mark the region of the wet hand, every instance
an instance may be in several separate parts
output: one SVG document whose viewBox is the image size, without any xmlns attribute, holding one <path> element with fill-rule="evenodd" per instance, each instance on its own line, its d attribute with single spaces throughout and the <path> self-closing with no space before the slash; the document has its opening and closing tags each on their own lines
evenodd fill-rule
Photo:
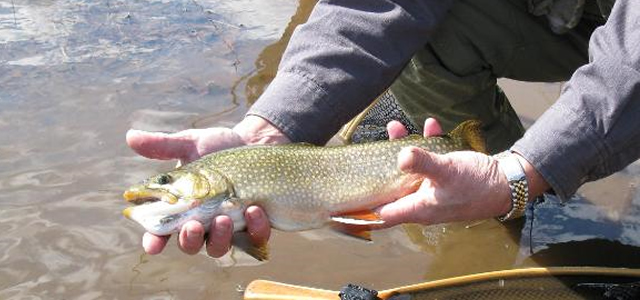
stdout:
<svg viewBox="0 0 640 300">
<path fill-rule="evenodd" d="M 132 129 L 127 132 L 126 137 L 127 144 L 136 152 L 141 155 L 148 158 L 164 160 L 172 160 L 177 159 L 181 164 L 185 164 L 195 160 L 209 153 L 225 149 L 242 146 L 246 144 L 240 136 L 230 128 L 207 128 L 205 129 L 190 129 L 174 133 L 151 132 Z"/>
<path fill-rule="evenodd" d="M 233 223 L 228 216 L 222 215 L 213 219 L 207 235 L 205 235 L 205 230 L 202 224 L 196 221 L 190 221 L 183 226 L 178 236 L 178 246 L 184 253 L 192 255 L 197 254 L 204 245 L 208 255 L 216 258 L 224 255 L 231 249 L 231 241 L 233 233 Z M 245 219 L 247 223 L 247 230 L 252 243 L 255 245 L 263 245 L 267 243 L 270 235 L 270 224 L 264 212 L 260 207 L 254 206 L 249 206 L 245 212 Z M 146 253 L 151 254 L 158 254 L 163 250 L 171 236 L 157 236 L 147 232 L 143 236 L 143 247 Z"/>
<path fill-rule="evenodd" d="M 133 130 L 128 130 L 126 138 L 128 145 L 140 155 L 153 159 L 170 160 L 176 159 L 185 164 L 197 159 L 206 154 L 230 148 L 253 144 L 275 144 L 288 143 L 289 141 L 281 132 L 264 120 L 257 117 L 247 117 L 233 129 L 223 128 L 191 129 L 171 134 Z M 178 236 L 178 246 L 185 254 L 197 254 L 206 242 L 206 252 L 213 257 L 219 257 L 225 254 L 230 248 L 233 231 L 233 224 L 228 216 L 218 216 L 213 220 L 208 232 L 208 238 L 205 239 L 205 227 L 197 221 L 190 221 L 183 226 Z M 264 211 L 256 206 L 251 206 L 244 212 L 247 223 L 247 230 L 254 244 L 259 245 L 266 243 L 270 235 L 270 225 Z M 153 254 L 158 254 L 165 248 L 170 236 L 157 236 L 147 232 L 143 235 L 142 244 L 146 253 Z"/>
<path fill-rule="evenodd" d="M 409 147 L 402 150 L 398 157 L 398 167 L 405 172 L 419 175 L 424 179 L 417 191 L 395 201 L 379 207 L 377 211 L 385 223 L 384 227 L 388 227 L 403 223 L 412 223 L 431 224 L 467 220 L 490 218 L 506 214 L 510 208 L 510 192 L 506 178 L 498 168 L 498 162 L 490 156 L 481 153 L 469 151 L 452 152 L 442 155 L 435 154 L 416 147 Z M 428 119 L 425 123 L 424 135 L 429 136 L 441 134 L 440 125 L 433 119 Z M 407 133 L 403 126 L 398 123 L 390 123 L 387 128 L 392 139 L 401 137 Z"/>
</svg>

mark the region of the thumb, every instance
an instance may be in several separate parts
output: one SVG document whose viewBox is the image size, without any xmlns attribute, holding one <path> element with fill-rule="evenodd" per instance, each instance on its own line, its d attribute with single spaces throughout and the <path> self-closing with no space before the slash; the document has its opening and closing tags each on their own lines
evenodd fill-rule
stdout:
<svg viewBox="0 0 640 300">
<path fill-rule="evenodd" d="M 189 154 L 198 152 L 196 150 L 195 140 L 189 135 L 183 135 L 175 133 L 171 134 L 159 132 L 152 132 L 130 129 L 126 135 L 126 140 L 129 147 L 139 154 L 148 158 L 167 160 L 175 159 L 186 160 L 190 160 Z"/>
<path fill-rule="evenodd" d="M 437 178 L 446 173 L 448 169 L 448 165 L 446 162 L 444 157 L 435 153 L 430 152 L 418 147 L 406 147 L 401 150 L 398 155 L 398 168 L 403 172 L 415 174 L 420 174 L 430 178 L 431 179 Z"/>
<path fill-rule="evenodd" d="M 409 133 L 405 126 L 401 123 L 401 122 L 393 120 L 395 121 L 390 121 L 386 126 L 387 131 L 390 140 L 399 139 L 408 135 Z"/>
<path fill-rule="evenodd" d="M 423 130 L 423 134 L 425 137 L 441 135 L 443 134 L 443 131 L 441 126 L 437 120 L 433 118 L 427 118 L 425 121 Z"/>
</svg>

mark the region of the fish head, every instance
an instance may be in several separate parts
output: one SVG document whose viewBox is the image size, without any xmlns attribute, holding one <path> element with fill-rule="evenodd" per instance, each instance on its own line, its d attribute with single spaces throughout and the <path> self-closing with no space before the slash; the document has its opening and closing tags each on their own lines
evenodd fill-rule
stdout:
<svg viewBox="0 0 640 300">
<path fill-rule="evenodd" d="M 197 220 L 204 223 L 208 221 L 201 211 L 201 206 L 213 207 L 218 206 L 214 203 L 221 203 L 230 198 L 231 192 L 230 186 L 224 176 L 217 173 L 198 170 L 179 169 L 156 175 L 130 187 L 124 192 L 123 196 L 126 201 L 134 205 L 125 209 L 122 214 L 129 219 L 138 223 L 151 233 L 158 235 L 166 235 L 179 231 L 182 225 L 190 220 Z"/>
<path fill-rule="evenodd" d="M 174 204 L 181 200 L 198 201 L 202 202 L 211 192 L 211 187 L 206 176 L 201 173 L 183 170 L 175 170 L 175 171 L 159 174 L 151 177 L 138 184 L 132 186 L 124 192 L 123 196 L 126 201 L 135 204 L 142 204 L 155 201 L 163 201 L 170 204 Z"/>
</svg>

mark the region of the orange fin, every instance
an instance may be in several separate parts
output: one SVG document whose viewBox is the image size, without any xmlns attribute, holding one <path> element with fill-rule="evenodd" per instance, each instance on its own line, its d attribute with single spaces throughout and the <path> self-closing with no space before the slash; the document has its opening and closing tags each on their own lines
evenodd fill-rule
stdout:
<svg viewBox="0 0 640 300">
<path fill-rule="evenodd" d="M 370 242 L 371 240 L 371 226 L 365 225 L 355 225 L 335 222 L 331 226 L 332 229 L 345 235 Z"/>
<path fill-rule="evenodd" d="M 365 210 L 361 211 L 351 212 L 331 217 L 333 222 L 332 229 L 339 232 L 362 240 L 371 241 L 371 228 L 375 225 L 380 225 L 384 223 L 377 214 L 369 210 Z"/>
<path fill-rule="evenodd" d="M 359 211 L 347 213 L 331 217 L 332 220 L 339 223 L 353 225 L 380 225 L 384 223 L 377 214 L 369 210 L 362 210 L 364 211 Z"/>
</svg>

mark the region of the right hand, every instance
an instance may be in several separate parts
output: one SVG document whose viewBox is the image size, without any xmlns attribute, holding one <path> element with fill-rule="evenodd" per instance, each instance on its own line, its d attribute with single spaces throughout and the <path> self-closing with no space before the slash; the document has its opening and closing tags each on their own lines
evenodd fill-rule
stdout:
<svg viewBox="0 0 640 300">
<path fill-rule="evenodd" d="M 126 136 L 127 144 L 139 154 L 148 158 L 167 160 L 178 159 L 182 165 L 197 159 L 209 153 L 239 146 L 255 144 L 279 144 L 288 143 L 289 139 L 275 127 L 262 118 L 252 116 L 248 116 L 232 129 L 224 128 L 190 129 L 171 134 L 136 130 L 129 130 Z M 206 244 L 207 253 L 213 257 L 219 257 L 225 254 L 230 248 L 233 231 L 233 223 L 229 217 L 223 215 L 215 218 L 212 222 Z M 254 245 L 260 245 L 266 243 L 270 235 L 270 225 L 265 213 L 260 207 L 250 205 L 245 212 L 245 218 L 247 222 L 247 229 Z M 183 252 L 189 254 L 197 254 L 205 243 L 205 230 L 202 224 L 196 221 L 190 221 L 183 226 L 178 236 L 178 245 Z M 151 255 L 161 253 L 171 236 L 157 236 L 147 232 L 143 235 L 142 244 L 145 252 Z"/>
<path fill-rule="evenodd" d="M 511 193 L 507 178 L 500 169 L 498 160 L 486 154 L 473 151 L 456 151 L 443 154 L 436 154 L 418 147 L 407 147 L 398 154 L 398 168 L 404 172 L 422 177 L 422 182 L 416 191 L 392 202 L 384 204 L 375 210 L 385 222 L 380 228 L 384 228 L 403 223 L 412 223 L 431 224 L 484 219 L 505 215 L 512 208 Z M 514 155 L 519 161 L 526 175 L 529 188 L 529 200 L 533 199 L 551 187 L 525 158 L 516 153 Z M 440 134 L 441 128 L 434 119 L 426 119 L 424 137 Z M 388 129 L 391 139 L 400 137 L 407 132 L 401 125 L 389 123 Z"/>
</svg>

